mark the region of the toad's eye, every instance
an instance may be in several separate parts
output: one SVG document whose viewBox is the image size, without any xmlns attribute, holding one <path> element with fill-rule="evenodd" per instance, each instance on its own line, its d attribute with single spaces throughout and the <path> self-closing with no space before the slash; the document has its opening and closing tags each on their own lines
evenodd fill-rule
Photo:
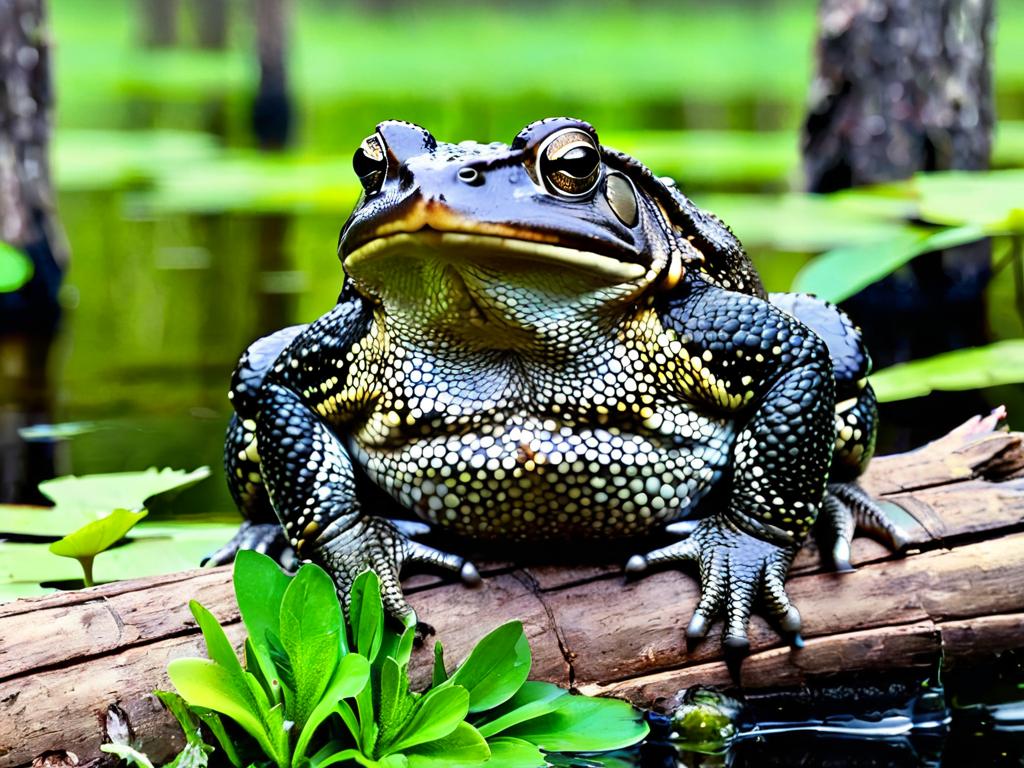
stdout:
<svg viewBox="0 0 1024 768">
<path fill-rule="evenodd" d="M 367 194 L 373 194 L 380 190 L 383 183 L 387 169 L 387 160 L 382 139 L 379 135 L 375 134 L 364 140 L 353 156 L 353 168 L 360 180 Z"/>
<path fill-rule="evenodd" d="M 570 128 L 556 132 L 541 145 L 537 158 L 538 177 L 550 192 L 567 197 L 579 197 L 590 194 L 596 187 L 601 175 L 601 155 L 596 143 L 591 134 L 576 128 Z"/>
</svg>

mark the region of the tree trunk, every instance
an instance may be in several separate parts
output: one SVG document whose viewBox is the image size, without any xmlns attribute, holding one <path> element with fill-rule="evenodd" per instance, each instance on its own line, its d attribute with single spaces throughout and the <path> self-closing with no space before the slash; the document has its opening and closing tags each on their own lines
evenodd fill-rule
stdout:
<svg viewBox="0 0 1024 768">
<path fill-rule="evenodd" d="M 253 129 L 259 143 L 264 149 L 281 149 L 287 144 L 291 136 L 292 110 L 287 78 L 287 59 L 289 0 L 253 0 L 257 30 L 260 76 L 258 92 L 253 107 Z"/>
<path fill-rule="evenodd" d="M 818 71 L 812 86 L 803 139 L 804 163 L 809 191 L 824 192 L 906 178 L 919 171 L 955 169 L 975 170 L 988 168 L 994 117 L 992 101 L 990 47 L 995 0 L 822 0 L 819 13 Z"/>
<path fill-rule="evenodd" d="M 803 160 L 808 191 L 826 192 L 908 178 L 918 171 L 979 170 L 988 168 L 994 120 L 991 74 L 991 49 L 995 0 L 820 0 L 816 75 L 812 84 L 802 139 Z M 881 367 L 954 349 L 988 343 L 984 291 L 991 276 L 991 250 L 988 240 L 921 257 L 842 304 L 862 328 L 876 366 Z M 936 393 L 925 405 L 913 402 L 881 407 L 882 443 L 904 449 L 920 443 L 926 430 L 947 428 L 987 406 L 978 393 Z"/>
<path fill-rule="evenodd" d="M 50 65 L 50 41 L 45 2 L 41 0 L 0 0 L 0 239 L 21 250 L 32 263 L 33 273 L 28 282 L 16 291 L 0 293 L 0 497 L 0 501 L 33 501 L 37 482 L 53 475 L 53 445 L 24 443 L 17 428 L 51 420 L 53 396 L 49 380 L 49 352 L 60 322 L 58 294 L 68 256 L 65 239 L 56 214 L 49 158 L 53 100 Z"/>
<path fill-rule="evenodd" d="M 758 617 L 751 624 L 752 655 L 743 665 L 742 684 L 748 691 L 811 684 L 842 671 L 928 668 L 941 660 L 947 665 L 1021 645 L 1024 626 L 1024 435 L 992 430 L 996 418 L 975 419 L 919 451 L 874 460 L 864 485 L 873 493 L 904 508 L 912 551 L 898 558 L 868 538 L 854 541 L 855 572 L 841 575 L 822 570 L 812 546 L 806 547 L 793 566 L 787 588 L 804 615 L 806 647 L 793 651 Z M 68 749 L 84 761 L 97 756 L 107 707 L 121 706 L 152 759 L 162 761 L 182 746 L 180 733 L 149 691 L 169 687 L 165 666 L 174 657 L 203 655 L 202 642 L 185 602 L 194 598 L 213 611 L 237 646 L 244 632 L 232 594 L 229 569 L 219 567 L 117 584 L 0 605 L 0 765 L 21 767 L 46 749 Z M 591 693 L 624 696 L 644 706 L 669 705 L 678 690 L 697 683 L 730 685 L 716 630 L 691 652 L 684 641 L 684 629 L 697 600 L 698 586 L 692 576 L 671 570 L 626 584 L 619 563 L 584 567 L 518 567 L 492 563 L 479 590 L 420 576 L 405 581 L 412 604 L 436 629 L 450 662 L 460 661 L 483 634 L 507 619 L 522 619 L 533 650 L 533 676 Z M 429 643 L 414 652 L 412 671 L 420 686 L 429 680 L 432 657 Z"/>
</svg>

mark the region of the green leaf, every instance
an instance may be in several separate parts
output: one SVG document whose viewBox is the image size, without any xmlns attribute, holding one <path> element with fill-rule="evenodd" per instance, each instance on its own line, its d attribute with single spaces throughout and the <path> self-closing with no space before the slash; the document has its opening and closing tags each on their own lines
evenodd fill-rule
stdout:
<svg viewBox="0 0 1024 768">
<path fill-rule="evenodd" d="M 373 663 L 381 646 L 384 628 L 384 615 L 380 592 L 380 582 L 375 572 L 368 570 L 358 575 L 352 584 L 349 612 L 354 644 L 357 651 Z"/>
<path fill-rule="evenodd" d="M 100 750 L 104 752 L 114 754 L 130 764 L 138 766 L 141 768 L 155 768 L 147 755 L 127 745 L 108 743 L 100 745 Z"/>
<path fill-rule="evenodd" d="M 417 703 L 417 696 L 409 693 L 409 681 L 404 669 L 393 657 L 385 657 L 380 669 L 379 702 L 377 720 L 380 730 L 381 741 L 386 743 L 391 741 L 404 725 Z"/>
<path fill-rule="evenodd" d="M 77 559 L 81 563 L 84 574 L 85 587 L 93 586 L 92 566 L 94 557 L 122 539 L 147 513 L 145 510 L 138 512 L 131 512 L 125 509 L 116 509 L 104 518 L 88 523 L 72 533 L 49 545 L 49 551 L 56 555 Z"/>
<path fill-rule="evenodd" d="M 406 669 L 410 661 L 414 644 L 416 631 L 415 622 L 406 627 L 399 639 L 395 656 L 395 660 L 402 669 Z"/>
<path fill-rule="evenodd" d="M 923 396 L 935 390 L 966 390 L 1024 382 L 1024 339 L 1011 339 L 985 346 L 956 350 L 928 358 L 895 365 L 872 374 L 870 380 L 880 402 L 889 402 Z"/>
<path fill-rule="evenodd" d="M 918 196 L 918 215 L 922 220 L 938 224 L 953 226 L 973 225 L 991 232 L 1024 233 L 1024 169 L 995 171 L 957 171 L 924 173 L 914 176 L 913 186 Z"/>
<path fill-rule="evenodd" d="M 116 509 L 105 517 L 87 524 L 56 542 L 49 545 L 50 551 L 60 556 L 80 559 L 94 556 L 104 551 L 122 539 L 141 519 L 147 515 L 147 511 L 134 512 L 124 509 Z"/>
<path fill-rule="evenodd" d="M 233 675 L 241 676 L 243 672 L 241 665 L 230 642 L 216 618 L 204 606 L 192 599 L 189 603 L 189 607 L 203 635 L 206 644 L 208 657 Z"/>
<path fill-rule="evenodd" d="M 486 764 L 487 768 L 542 768 L 547 765 L 544 755 L 537 746 L 527 741 L 520 739 L 502 736 L 497 738 L 489 739 L 487 742 L 491 752 L 491 758 Z"/>
<path fill-rule="evenodd" d="M 908 229 L 881 242 L 843 247 L 824 253 L 803 267 L 794 280 L 792 291 L 812 293 L 836 304 L 895 271 L 919 255 L 976 241 L 986 236 L 985 231 L 975 225 L 935 232 Z"/>
<path fill-rule="evenodd" d="M 384 755 L 404 751 L 412 747 L 442 738 L 450 734 L 467 716 L 469 705 L 469 693 L 462 686 L 453 685 L 443 688 L 434 689 L 421 696 L 413 712 L 401 729 L 389 742 L 381 742 L 379 752 Z"/>
<path fill-rule="evenodd" d="M 249 635 L 248 640 L 253 646 L 256 664 L 265 684 L 273 689 L 272 680 L 280 670 L 272 656 L 267 634 L 279 638 L 281 604 L 290 579 L 272 558 L 252 550 L 242 550 L 237 553 L 233 568 L 233 585 L 241 616 Z M 289 674 L 289 687 L 295 688 L 293 679 Z M 250 664 L 250 671 L 256 672 Z M 280 655 L 275 661 L 281 661 Z M 275 693 L 281 693 L 278 687 Z"/>
<path fill-rule="evenodd" d="M 613 699 L 569 695 L 558 699 L 558 706 L 553 712 L 506 729 L 502 735 L 526 740 L 548 751 L 603 751 L 623 748 L 637 743 L 647 735 L 649 728 L 641 713 L 626 702 Z"/>
<path fill-rule="evenodd" d="M 30 280 L 34 272 L 33 262 L 19 249 L 8 243 L 0 241 L 0 293 L 16 291 Z"/>
<path fill-rule="evenodd" d="M 341 648 L 339 636 L 343 630 L 341 610 L 332 578 L 321 568 L 311 563 L 302 566 L 287 588 L 281 601 L 280 618 L 280 639 L 287 652 L 294 676 L 294 705 L 287 716 L 301 728 L 317 704 L 334 674 Z"/>
<path fill-rule="evenodd" d="M 231 764 L 235 768 L 242 768 L 243 763 L 232 740 L 228 734 L 219 715 L 215 712 L 199 707 L 193 709 L 196 715 L 213 734 Z"/>
<path fill-rule="evenodd" d="M 487 743 L 474 726 L 462 721 L 448 736 L 406 750 L 405 754 L 408 759 L 409 768 L 473 768 L 484 765 L 492 754 Z"/>
<path fill-rule="evenodd" d="M 276 672 L 279 679 L 290 693 L 294 694 L 296 688 L 295 675 L 290 658 L 281 640 L 273 631 L 268 629 L 265 633 L 265 640 L 272 666 Z"/>
<path fill-rule="evenodd" d="M 512 698 L 499 707 L 485 713 L 482 720 L 476 724 L 484 738 L 490 738 L 515 725 L 547 714 L 556 710 L 562 697 L 569 695 L 567 691 L 551 683 L 536 681 L 527 681 Z"/>
<path fill-rule="evenodd" d="M 370 674 L 370 666 L 366 659 L 358 654 L 348 654 L 342 658 L 335 671 L 334 676 L 317 705 L 310 714 L 302 728 L 293 753 L 293 765 L 300 763 L 305 756 L 309 743 L 319 726 L 333 713 L 337 710 L 337 705 L 341 700 L 356 696 L 368 685 Z M 349 721 L 344 721 L 354 739 L 358 736 L 358 729 L 352 730 Z"/>
<path fill-rule="evenodd" d="M 446 671 L 443 653 L 443 645 L 439 642 L 435 642 L 434 647 L 434 660 L 432 674 L 432 686 L 436 687 L 448 680 L 448 675 Z"/>
<path fill-rule="evenodd" d="M 180 491 L 210 476 L 210 468 L 203 466 L 191 472 L 180 470 L 151 468 L 145 471 L 90 475 L 79 477 L 65 476 L 40 483 L 38 489 L 58 507 L 88 511 L 104 511 L 116 508 L 141 509 L 156 497 L 174 491 Z"/>
<path fill-rule="evenodd" d="M 529 673 L 532 661 L 530 649 L 521 622 L 511 621 L 492 631 L 477 644 L 468 657 L 451 676 L 450 682 L 466 688 L 470 696 L 470 712 L 478 712 L 492 708 L 511 698 L 525 681 Z"/>
<path fill-rule="evenodd" d="M 214 749 L 203 741 L 200 725 L 200 719 L 192 710 L 181 696 L 171 691 L 157 691 L 153 692 L 175 718 L 181 727 L 186 740 L 186 745 L 178 755 L 164 768 L 205 768 L 209 763 L 208 755 Z"/>
<path fill-rule="evenodd" d="M 267 713 L 262 711 L 261 703 L 253 697 L 251 688 L 245 679 L 211 660 L 192 658 L 182 658 L 171 661 L 168 667 L 168 674 L 175 687 L 190 705 L 211 709 L 232 719 L 257 741 L 264 753 L 279 765 L 283 765 L 283 756 L 276 750 L 281 735 L 269 732 Z M 262 702 L 263 706 L 268 706 L 268 702 Z"/>
</svg>

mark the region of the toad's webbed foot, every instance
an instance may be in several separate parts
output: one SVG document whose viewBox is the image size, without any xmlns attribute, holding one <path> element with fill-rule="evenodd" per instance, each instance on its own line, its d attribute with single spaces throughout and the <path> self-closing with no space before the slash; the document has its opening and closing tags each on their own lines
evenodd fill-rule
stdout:
<svg viewBox="0 0 1024 768">
<path fill-rule="evenodd" d="M 747 629 L 755 601 L 760 600 L 775 623 L 799 645 L 800 616 L 785 590 L 784 581 L 798 546 L 773 543 L 756 537 L 739 528 L 725 516 L 717 514 L 699 521 L 689 538 L 646 554 L 632 556 L 626 566 L 627 572 L 638 573 L 650 567 L 692 561 L 698 563 L 701 586 L 701 597 L 686 631 L 688 640 L 696 640 L 706 635 L 712 621 L 724 612 L 726 619 L 723 636 L 727 659 L 733 671 L 749 648 Z"/>
<path fill-rule="evenodd" d="M 205 568 L 228 564 L 234 561 L 238 551 L 247 549 L 257 551 L 274 559 L 285 570 L 291 572 L 296 570 L 298 563 L 294 550 L 288 541 L 279 523 L 255 523 L 247 520 L 243 522 L 233 537 L 203 560 L 202 564 Z"/>
<path fill-rule="evenodd" d="M 410 536 L 425 532 L 427 527 L 374 517 L 366 517 L 334 538 L 317 547 L 317 559 L 328 569 L 347 607 L 352 581 L 364 570 L 373 568 L 380 580 L 381 595 L 386 613 L 403 623 L 415 617 L 415 613 L 404 597 L 400 582 L 400 574 L 408 565 L 419 565 L 427 569 L 457 573 L 466 584 L 474 585 L 482 581 L 477 568 L 465 559 L 412 540 Z"/>
<path fill-rule="evenodd" d="M 895 551 L 901 551 L 908 543 L 905 533 L 893 522 L 882 507 L 855 482 L 829 484 L 815 530 L 815 536 L 823 551 L 829 551 L 836 571 L 851 571 L 853 567 L 850 562 L 852 541 L 857 530 L 861 530 L 875 537 Z"/>
</svg>

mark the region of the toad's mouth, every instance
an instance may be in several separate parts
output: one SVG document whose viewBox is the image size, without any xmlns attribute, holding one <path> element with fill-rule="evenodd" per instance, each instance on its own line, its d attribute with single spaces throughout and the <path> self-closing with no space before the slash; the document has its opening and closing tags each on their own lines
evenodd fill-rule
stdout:
<svg viewBox="0 0 1024 768">
<path fill-rule="evenodd" d="M 596 252 L 554 243 L 503 235 L 442 231 L 425 227 L 417 231 L 383 235 L 365 242 L 347 255 L 343 262 L 347 273 L 355 277 L 375 263 L 394 255 L 431 257 L 450 262 L 466 261 L 480 263 L 499 270 L 503 264 L 511 265 L 524 262 L 562 268 L 587 275 L 598 280 L 616 283 L 627 283 L 643 277 L 648 270 L 643 265 L 622 260 Z"/>
</svg>

